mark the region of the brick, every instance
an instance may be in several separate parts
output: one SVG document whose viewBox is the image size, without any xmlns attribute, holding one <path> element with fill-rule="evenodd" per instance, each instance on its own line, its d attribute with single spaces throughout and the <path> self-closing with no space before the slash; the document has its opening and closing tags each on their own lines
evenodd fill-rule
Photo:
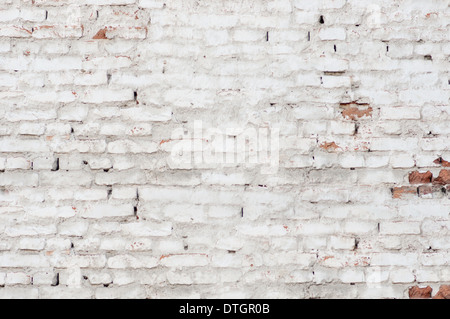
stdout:
<svg viewBox="0 0 450 319">
<path fill-rule="evenodd" d="M 0 37 L 13 38 L 27 38 L 32 36 L 32 32 L 31 28 L 27 28 L 20 25 L 0 25 Z"/>
<path fill-rule="evenodd" d="M 5 234 L 10 237 L 31 236 L 32 236 L 41 235 L 39 236 L 55 234 L 56 232 L 56 227 L 53 225 L 38 225 L 34 226 L 28 225 L 17 225 L 13 227 L 7 227 L 5 230 Z"/>
<path fill-rule="evenodd" d="M 410 299 L 430 299 L 431 297 L 432 292 L 432 288 L 429 286 L 422 288 L 418 286 L 414 286 L 409 289 L 408 294 Z"/>
<path fill-rule="evenodd" d="M 447 169 L 450 165 L 449 141 L 448 74 L 445 61 L 450 51 L 444 13 L 448 10 L 446 1 L 430 1 L 419 4 L 346 0 L 190 1 L 136 0 L 4 0 L 0 10 L 0 284 L 0 298 L 150 298 L 179 297 L 335 298 L 344 295 L 350 298 L 408 298 L 410 285 L 444 286 L 450 278 L 448 255 L 450 231 Z M 238 144 L 249 131 L 258 132 L 256 140 Z M 446 297 L 446 287 L 433 291 L 438 298 Z"/>
<path fill-rule="evenodd" d="M 78 39 L 83 36 L 83 25 L 41 25 L 33 27 L 33 32 L 32 34 L 33 38 L 42 39 L 67 38 Z"/>
<path fill-rule="evenodd" d="M 134 100 L 134 92 L 131 90 L 118 90 L 98 89 L 94 91 L 87 91 L 81 98 L 82 103 L 93 103 L 100 104 L 98 103 L 117 102 L 121 102 L 130 101 Z"/>
<path fill-rule="evenodd" d="M 45 186 L 68 186 L 73 185 L 88 187 L 92 184 L 92 176 L 87 173 L 83 173 L 75 171 L 64 172 L 60 171 L 53 172 L 40 172 L 40 185 Z"/>
<path fill-rule="evenodd" d="M 407 186 L 404 186 L 400 187 L 394 187 L 392 190 L 392 197 L 395 199 L 400 199 L 406 196 L 417 196 L 418 194 L 418 189 L 417 187 Z"/>
<path fill-rule="evenodd" d="M 393 283 L 411 283 L 415 281 L 415 277 L 411 270 L 405 269 L 398 269 L 400 270 L 395 270 L 391 271 L 390 277 Z"/>
<path fill-rule="evenodd" d="M 140 153 L 155 153 L 158 149 L 158 144 L 154 142 L 133 141 L 131 140 L 120 140 L 118 141 L 110 142 L 107 148 L 109 153 L 118 154 L 134 153 L 132 154 Z"/>
<path fill-rule="evenodd" d="M 331 40 L 345 40 L 346 38 L 346 33 L 345 29 L 341 28 L 324 28 L 326 29 L 321 29 L 319 32 L 319 38 L 324 41 Z"/>
<path fill-rule="evenodd" d="M 12 153 L 21 152 L 29 152 L 44 153 L 49 151 L 48 145 L 44 142 L 40 140 L 10 139 L 6 138 L 0 140 L 0 152 L 8 152 Z"/>
<path fill-rule="evenodd" d="M 433 178 L 433 174 L 429 171 L 425 172 L 421 173 L 423 172 L 414 171 L 409 174 L 409 183 L 412 184 L 424 184 L 431 183 L 431 182 Z"/>
<path fill-rule="evenodd" d="M 15 268 L 31 267 L 40 268 L 38 267 L 44 268 L 50 266 L 49 262 L 46 258 L 41 255 L 33 254 L 21 255 L 12 253 L 0 254 L 0 267 Z"/>
<path fill-rule="evenodd" d="M 377 266 L 412 266 L 416 264 L 417 260 L 417 255 L 413 253 L 407 253 L 403 254 L 399 253 L 378 253 L 373 255 L 371 260 L 371 264 Z"/>
<path fill-rule="evenodd" d="M 0 173 L 0 186 L 11 186 L 24 187 L 22 186 L 29 187 L 35 187 L 39 185 L 39 178 L 38 174 L 34 173 L 10 172 L 6 172 L 4 173 Z"/>
<path fill-rule="evenodd" d="M 45 245 L 45 241 L 44 239 L 34 238 L 21 238 L 19 242 L 19 249 L 26 250 L 33 250 L 38 251 L 44 249 Z"/>
<path fill-rule="evenodd" d="M 75 255 L 73 256 L 60 256 L 60 258 L 54 260 L 53 263 L 54 267 L 61 268 L 69 269 L 69 271 L 73 273 L 77 278 L 69 278 L 68 280 L 75 281 L 67 284 L 76 286 L 79 279 L 82 279 L 78 275 L 78 270 L 81 268 L 101 268 L 105 267 L 106 263 L 106 257 L 102 255 Z"/>
<path fill-rule="evenodd" d="M 38 288 L 29 288 L 15 287 L 11 287 L 9 288 L 5 288 L 0 291 L 0 298 L 3 299 L 38 299 L 39 293 L 39 292 Z"/>
<path fill-rule="evenodd" d="M 441 170 L 438 176 L 432 180 L 432 183 L 436 185 L 441 185 L 450 184 L 450 170 Z"/>
<path fill-rule="evenodd" d="M 31 276 L 26 274 L 27 273 L 7 273 L 5 282 L 7 286 L 8 285 L 13 285 L 17 284 L 26 285 L 31 284 L 31 280 L 32 280 Z"/>
<path fill-rule="evenodd" d="M 141 222 L 139 223 L 130 223 L 122 225 L 121 228 L 125 234 L 132 234 L 135 236 L 147 236 L 154 237 L 167 236 L 172 233 L 172 224 L 169 222 L 154 223 L 150 222 Z"/>
<path fill-rule="evenodd" d="M 131 255 L 119 255 L 112 257 L 108 258 L 107 264 L 108 268 L 119 269 L 126 269 L 128 268 L 133 269 L 137 269 L 141 268 L 148 269 L 157 267 L 159 261 L 157 257 L 151 256 L 139 256 L 139 258 Z"/>
<path fill-rule="evenodd" d="M 385 223 L 380 223 L 380 234 L 387 235 L 409 234 L 421 234 L 420 223 L 414 222 L 387 222 Z"/>
<path fill-rule="evenodd" d="M 89 218 L 98 219 L 108 217 L 119 217 L 134 216 L 134 210 L 132 205 L 119 205 L 101 204 L 96 205 L 89 205 L 84 208 L 80 208 L 80 216 L 84 218 Z"/>
<path fill-rule="evenodd" d="M 145 184 L 147 180 L 145 174 L 140 171 L 131 171 L 127 171 L 119 172 L 100 172 L 95 175 L 95 183 L 98 185 L 106 185 L 127 184 Z M 136 197 L 136 190 L 135 195 Z"/>
<path fill-rule="evenodd" d="M 6 161 L 5 168 L 9 170 L 20 169 L 31 169 L 32 165 L 31 161 L 26 159 L 27 158 L 15 157 L 13 158 L 8 158 Z"/>
<path fill-rule="evenodd" d="M 438 292 L 433 296 L 433 299 L 450 299 L 450 286 L 448 285 L 441 285 L 439 288 Z"/>
<path fill-rule="evenodd" d="M 44 58 L 38 58 L 32 61 L 30 68 L 35 71 L 53 71 L 74 70 L 78 70 L 82 69 L 82 61 L 79 57 L 65 56 L 67 57 L 51 58 L 48 59 Z"/>
</svg>

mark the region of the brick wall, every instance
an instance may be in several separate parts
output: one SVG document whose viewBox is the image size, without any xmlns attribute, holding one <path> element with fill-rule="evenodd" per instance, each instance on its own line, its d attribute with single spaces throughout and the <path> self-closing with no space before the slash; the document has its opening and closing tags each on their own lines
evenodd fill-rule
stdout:
<svg viewBox="0 0 450 319">
<path fill-rule="evenodd" d="M 450 278 L 450 174 L 449 41 L 450 5 L 448 0 L 272 0 L 229 0 L 225 1 L 163 0 L 2 0 L 0 8 L 0 298 L 373 298 L 448 297 Z"/>
</svg>

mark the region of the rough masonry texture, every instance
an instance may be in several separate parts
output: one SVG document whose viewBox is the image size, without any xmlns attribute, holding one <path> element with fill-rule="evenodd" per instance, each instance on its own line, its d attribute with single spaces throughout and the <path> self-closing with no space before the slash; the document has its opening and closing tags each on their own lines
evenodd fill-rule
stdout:
<svg viewBox="0 0 450 319">
<path fill-rule="evenodd" d="M 107 0 L 1 0 L 0 13 L 0 298 L 450 298 L 450 104 L 450 4 L 448 0 Z"/>
</svg>

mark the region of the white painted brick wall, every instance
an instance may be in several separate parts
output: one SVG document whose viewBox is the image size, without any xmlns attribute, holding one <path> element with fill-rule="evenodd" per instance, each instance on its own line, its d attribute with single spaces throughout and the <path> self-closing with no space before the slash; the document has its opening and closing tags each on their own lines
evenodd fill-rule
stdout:
<svg viewBox="0 0 450 319">
<path fill-rule="evenodd" d="M 449 150 L 450 47 L 448 34 L 450 1 L 324 0 L 230 0 L 224 1 L 164 0 L 10 0 L 0 3 L 0 298 L 408 298 L 411 286 L 450 284 L 449 258 L 450 156 Z"/>
</svg>

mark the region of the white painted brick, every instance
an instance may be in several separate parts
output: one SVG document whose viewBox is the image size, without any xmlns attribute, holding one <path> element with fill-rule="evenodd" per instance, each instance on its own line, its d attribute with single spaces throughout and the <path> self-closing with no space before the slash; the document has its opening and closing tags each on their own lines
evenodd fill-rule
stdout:
<svg viewBox="0 0 450 319">
<path fill-rule="evenodd" d="M 36 251 L 42 250 L 45 246 L 45 241 L 44 239 L 36 238 L 21 238 L 19 242 L 19 249 L 26 250 L 38 250 Z"/>
<path fill-rule="evenodd" d="M 15 284 L 27 285 L 31 283 L 31 276 L 26 274 L 27 273 L 7 273 L 6 275 L 6 279 L 5 281 L 6 285 L 17 285 Z"/>
<path fill-rule="evenodd" d="M 354 269 L 346 269 L 348 270 L 343 270 L 340 275 L 340 278 L 342 282 L 347 283 L 356 283 L 365 282 L 365 278 L 364 271 L 363 271 L 359 269 L 358 270 Z"/>
<path fill-rule="evenodd" d="M 125 224 L 121 226 L 122 231 L 126 234 L 131 234 L 135 236 L 148 236 L 152 237 L 169 236 L 172 232 L 172 224 L 168 222 L 155 223 L 149 222 L 140 222 L 136 223 L 131 223 Z"/>
<path fill-rule="evenodd" d="M 0 52 L 5 53 L 5 52 L 9 52 L 11 48 L 10 42 L 9 41 L 5 41 L 4 40 L 0 41 Z"/>
<path fill-rule="evenodd" d="M 133 216 L 134 214 L 133 206 L 125 204 L 123 205 L 99 204 L 97 205 L 89 205 L 84 208 L 80 208 L 80 216 L 84 218 L 89 218 L 98 219 L 108 217 L 120 217 Z"/>
<path fill-rule="evenodd" d="M 85 235 L 88 230 L 89 225 L 87 222 L 83 221 L 66 221 L 62 223 L 61 223 L 58 228 L 59 234 L 69 236 L 81 236 Z"/>
<path fill-rule="evenodd" d="M 399 154 L 392 157 L 391 156 L 390 163 L 393 168 L 409 168 L 414 167 L 416 163 L 412 156 L 408 154 Z"/>
<path fill-rule="evenodd" d="M 11 87 L 11 88 L 16 86 L 18 81 L 17 82 L 17 78 L 12 75 L 8 74 L 0 74 L 0 86 L 5 87 Z"/>
<path fill-rule="evenodd" d="M 420 283 L 421 282 L 440 282 L 441 280 L 439 275 L 435 270 L 427 269 L 418 269 L 416 273 L 416 281 Z"/>
<path fill-rule="evenodd" d="M 418 258 L 417 254 L 411 253 L 378 253 L 373 255 L 371 261 L 371 265 L 380 266 L 412 266 L 416 264 Z"/>
<path fill-rule="evenodd" d="M 112 198 L 117 199 L 133 199 L 137 197 L 138 191 L 136 187 L 119 186 L 115 186 L 112 190 Z"/>
<path fill-rule="evenodd" d="M 88 91 L 82 96 L 81 101 L 85 103 L 96 103 L 115 102 L 119 102 L 130 101 L 134 99 L 134 92 L 131 90 L 110 90 L 106 89 L 100 90 L 92 90 Z"/>
<path fill-rule="evenodd" d="M 18 132 L 19 134 L 28 135 L 41 135 L 44 133 L 45 129 L 45 125 L 38 123 L 23 123 L 19 126 L 19 130 Z"/>
<path fill-rule="evenodd" d="M 139 258 L 131 255 L 118 255 L 113 257 L 108 258 L 107 264 L 108 268 L 119 269 L 124 269 L 128 268 L 135 269 L 143 268 L 147 269 L 157 267 L 158 263 L 158 258 L 151 256 L 139 256 Z"/>
<path fill-rule="evenodd" d="M 84 201 L 90 201 L 103 200 L 107 199 L 107 190 L 103 189 L 91 189 L 87 190 L 83 190 L 77 191 L 74 194 L 74 198 L 75 200 Z"/>
<path fill-rule="evenodd" d="M 69 239 L 59 238 L 51 238 L 47 240 L 45 246 L 46 249 L 51 251 L 56 250 L 68 250 L 71 248 L 72 244 L 72 243 Z"/>
<path fill-rule="evenodd" d="M 35 22 L 39 22 L 45 20 L 46 16 L 46 10 L 42 9 L 28 8 L 21 8 L 20 11 L 20 17 L 22 20 Z"/>
<path fill-rule="evenodd" d="M 420 223 L 414 222 L 387 222 L 385 223 L 381 223 L 380 226 L 380 234 L 390 235 L 399 234 L 420 234 L 421 232 L 420 227 Z"/>
<path fill-rule="evenodd" d="M 88 277 L 90 283 L 94 285 L 98 285 L 101 284 L 106 285 L 112 283 L 112 278 L 110 274 L 106 273 L 93 273 L 95 274 L 90 274 Z"/>
<path fill-rule="evenodd" d="M 49 267 L 50 263 L 46 258 L 41 255 L 33 254 L 22 255 L 11 253 L 5 253 L 0 255 L 0 263 L 1 267 L 21 268 L 22 267 Z"/>
<path fill-rule="evenodd" d="M 408 288 L 416 284 L 437 286 L 449 281 L 449 206 L 445 192 L 436 192 L 431 196 L 419 196 L 407 178 L 412 170 L 431 171 L 435 179 L 448 165 L 449 76 L 446 58 L 450 52 L 444 12 L 448 9 L 445 1 L 372 2 L 368 0 L 169 1 L 157 0 L 35 0 L 31 1 L 3 0 L 0 12 L 0 231 L 0 298 L 205 298 L 209 297 L 242 298 L 335 298 L 344 295 L 349 298 L 408 298 Z M 242 130 L 280 129 L 277 141 L 258 136 L 258 156 L 267 150 L 273 165 L 244 163 L 255 149 L 250 140 L 244 150 L 235 146 Z M 211 149 L 228 161 L 198 162 Z M 177 162 L 176 149 L 182 139 L 186 144 L 183 153 L 186 163 Z M 354 107 L 354 119 L 342 115 Z M 367 109 L 370 116 L 359 117 L 358 110 Z M 214 129 L 221 132 L 214 137 L 204 132 Z M 200 120 L 203 134 L 194 129 Z"/>
<path fill-rule="evenodd" d="M 420 108 L 416 107 L 384 107 L 380 109 L 380 117 L 383 119 L 389 120 L 393 120 L 406 119 L 404 120 L 413 119 L 421 119 Z"/>
<path fill-rule="evenodd" d="M 38 288 L 26 288 L 13 287 L 9 288 L 5 288 L 0 291 L 0 298 L 5 299 L 38 299 L 39 295 L 39 291 Z"/>
<path fill-rule="evenodd" d="M 49 149 L 46 143 L 40 140 L 27 140 L 23 139 L 19 140 L 9 139 L 0 139 L 0 150 L 3 152 L 12 152 L 10 153 L 19 152 L 34 152 L 38 153 L 41 152 L 46 153 Z"/>
<path fill-rule="evenodd" d="M 31 167 L 31 161 L 25 158 L 17 157 L 9 157 L 11 158 L 7 158 L 5 166 L 5 168 L 10 170 L 19 169 L 30 169 Z"/>
<path fill-rule="evenodd" d="M 3 22 L 12 21 L 20 17 L 20 12 L 18 9 L 12 8 L 10 9 L 8 9 L 0 10 L 0 21 Z"/>
<path fill-rule="evenodd" d="M 300 73 L 297 77 L 297 81 L 296 83 L 301 86 L 320 86 L 321 82 L 320 77 L 318 74 L 312 73 L 309 74 L 305 73 Z"/>
<path fill-rule="evenodd" d="M 159 0 L 139 0 L 139 7 L 143 8 L 158 9 L 162 9 L 164 6 L 164 2 Z"/>
<path fill-rule="evenodd" d="M 322 40 L 345 40 L 346 38 L 346 33 L 345 29 L 341 28 L 324 28 L 326 29 L 321 29 L 319 32 L 319 38 Z"/>
<path fill-rule="evenodd" d="M 34 173 L 4 172 L 6 173 L 2 173 L 0 181 L 0 186 L 12 186 L 21 187 L 25 186 L 30 187 L 34 187 L 38 186 L 39 182 L 39 179 L 38 174 Z"/>
<path fill-rule="evenodd" d="M 343 237 L 334 236 L 330 237 L 330 244 L 331 248 L 336 249 L 352 250 L 355 248 L 355 244 L 356 244 L 355 238 L 351 237 Z"/>
<path fill-rule="evenodd" d="M 89 167 L 94 170 L 101 169 L 108 169 L 112 168 L 112 164 L 110 159 L 108 158 L 91 158 L 87 161 L 89 166 Z"/>
</svg>

